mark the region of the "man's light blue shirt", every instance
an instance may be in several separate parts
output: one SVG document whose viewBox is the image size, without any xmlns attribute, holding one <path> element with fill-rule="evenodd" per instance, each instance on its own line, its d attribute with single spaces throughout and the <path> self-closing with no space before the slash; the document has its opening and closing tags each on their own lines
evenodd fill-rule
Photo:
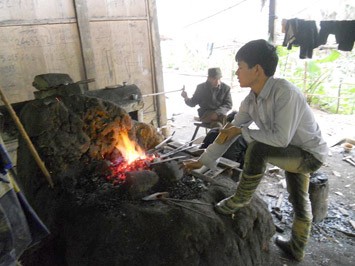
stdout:
<svg viewBox="0 0 355 266">
<path fill-rule="evenodd" d="M 291 83 L 286 80 L 272 77 L 270 77 L 257 97 L 252 90 L 241 104 L 239 111 L 232 122 L 234 126 L 242 128 L 242 134 L 247 142 L 258 141 L 271 146 L 280 147 L 286 147 L 289 145 L 294 145 L 310 153 L 319 161 L 324 162 L 328 152 L 327 143 L 323 140 L 320 129 L 315 119 L 313 112 L 301 91 Z M 230 145 L 237 139 L 235 138 L 221 145 L 214 143 L 207 148 L 205 153 L 201 155 L 200 160 L 202 163 L 210 168 L 215 168 L 217 164 L 217 159 L 223 155 Z M 253 121 L 259 129 L 248 128 Z"/>
</svg>

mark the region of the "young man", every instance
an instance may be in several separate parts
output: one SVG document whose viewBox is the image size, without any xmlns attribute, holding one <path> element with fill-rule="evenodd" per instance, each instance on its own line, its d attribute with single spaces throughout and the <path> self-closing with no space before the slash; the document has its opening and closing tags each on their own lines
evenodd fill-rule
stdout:
<svg viewBox="0 0 355 266">
<path fill-rule="evenodd" d="M 214 126 L 218 127 L 223 125 L 227 113 L 232 107 L 232 100 L 230 91 L 230 87 L 221 81 L 222 73 L 220 68 L 208 68 L 208 74 L 207 81 L 198 85 L 192 97 L 190 99 L 187 95 L 186 91 L 182 91 L 181 95 L 188 106 L 193 107 L 199 104 L 198 114 L 201 121 L 205 123 L 213 123 L 213 127 Z"/>
<path fill-rule="evenodd" d="M 303 260 L 306 245 L 309 237 L 312 220 L 311 206 L 308 192 L 309 184 L 309 174 L 321 167 L 327 155 L 327 145 L 321 136 L 321 132 L 312 112 L 300 90 L 288 81 L 273 77 L 277 66 L 278 60 L 275 47 L 264 40 L 254 40 L 244 45 L 237 53 L 235 58 L 238 63 L 238 69 L 236 73 L 241 87 L 250 87 L 251 91 L 241 104 L 239 111 L 232 122 L 223 129 L 213 144 L 210 145 L 197 161 L 185 161 L 185 168 L 190 169 L 198 168 L 204 165 L 210 168 L 216 167 L 217 160 L 241 133 L 248 144 L 244 160 L 244 166 L 240 181 L 235 194 L 217 203 L 214 209 L 219 213 L 227 215 L 232 214 L 248 204 L 262 177 L 268 163 L 275 165 L 285 170 L 289 199 L 294 209 L 294 218 L 291 238 L 287 241 L 279 237 L 275 239 L 276 243 L 283 251 L 299 261 Z M 254 121 L 259 129 L 251 129 L 247 127 Z"/>
</svg>

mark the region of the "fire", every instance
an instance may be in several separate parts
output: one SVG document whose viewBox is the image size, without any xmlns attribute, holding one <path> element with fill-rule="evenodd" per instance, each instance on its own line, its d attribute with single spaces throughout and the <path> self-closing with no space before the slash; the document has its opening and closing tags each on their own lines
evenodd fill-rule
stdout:
<svg viewBox="0 0 355 266">
<path fill-rule="evenodd" d="M 118 138 L 119 144 L 116 145 L 116 147 L 121 153 L 123 157 L 128 164 L 130 164 L 139 159 L 145 159 L 146 157 L 145 153 L 144 152 L 137 143 L 129 139 L 127 131 L 123 131 L 119 134 Z"/>
<path fill-rule="evenodd" d="M 121 131 L 118 137 L 117 135 L 118 143 L 115 148 L 119 150 L 122 156 L 118 158 L 112 163 L 111 167 L 112 175 L 106 178 L 116 184 L 123 182 L 126 178 L 126 172 L 143 170 L 149 168 L 149 163 L 154 160 L 155 156 L 153 155 L 147 155 L 137 143 L 129 138 L 127 131 Z"/>
</svg>

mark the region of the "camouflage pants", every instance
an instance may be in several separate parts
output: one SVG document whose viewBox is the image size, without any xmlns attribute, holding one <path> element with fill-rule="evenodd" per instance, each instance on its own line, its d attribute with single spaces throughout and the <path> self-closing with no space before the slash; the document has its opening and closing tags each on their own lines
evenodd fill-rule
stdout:
<svg viewBox="0 0 355 266">
<path fill-rule="evenodd" d="M 316 159 L 308 152 L 303 150 L 298 147 L 290 145 L 284 148 L 280 147 L 275 147 L 258 142 L 253 142 L 248 145 L 246 153 L 242 176 L 236 192 L 234 196 L 234 202 L 238 203 L 249 202 L 262 177 L 268 163 L 279 167 L 285 171 L 287 185 L 287 189 L 290 195 L 289 200 L 293 206 L 294 212 L 294 222 L 292 228 L 291 247 L 293 251 L 298 254 L 303 254 L 308 240 L 312 221 L 312 214 L 311 205 L 308 192 L 309 186 L 309 174 L 317 170 L 321 167 L 322 163 Z"/>
</svg>

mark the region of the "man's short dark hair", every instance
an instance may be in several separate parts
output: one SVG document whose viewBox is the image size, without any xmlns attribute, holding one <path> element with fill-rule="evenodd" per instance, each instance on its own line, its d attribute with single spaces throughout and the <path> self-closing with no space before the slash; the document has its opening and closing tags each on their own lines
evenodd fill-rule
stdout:
<svg viewBox="0 0 355 266">
<path fill-rule="evenodd" d="M 263 39 L 254 40 L 247 43 L 239 49 L 235 57 L 236 62 L 243 61 L 247 64 L 249 68 L 253 67 L 258 64 L 263 68 L 265 75 L 269 77 L 274 75 L 278 62 L 278 56 L 276 52 L 276 48 L 271 44 Z"/>
</svg>

